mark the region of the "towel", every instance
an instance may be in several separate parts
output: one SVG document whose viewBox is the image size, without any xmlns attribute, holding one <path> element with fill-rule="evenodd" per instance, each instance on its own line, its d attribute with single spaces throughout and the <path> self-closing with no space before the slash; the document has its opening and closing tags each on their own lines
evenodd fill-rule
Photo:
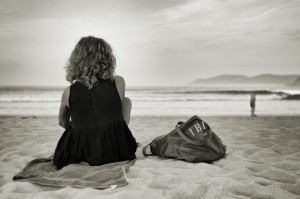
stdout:
<svg viewBox="0 0 300 199">
<path fill-rule="evenodd" d="M 80 187 L 85 188 L 85 187 L 101 189 L 110 188 L 115 188 L 118 186 L 123 186 L 128 184 L 126 173 L 130 167 L 134 164 L 136 159 L 119 162 L 112 163 L 99 166 L 91 166 L 85 162 L 81 162 L 77 164 L 71 164 L 62 168 L 58 171 L 52 161 L 52 155 L 48 158 L 41 158 L 35 159 L 29 162 L 22 171 L 13 177 L 13 180 L 20 181 L 29 182 L 41 185 L 64 187 L 70 186 L 73 187 Z"/>
</svg>

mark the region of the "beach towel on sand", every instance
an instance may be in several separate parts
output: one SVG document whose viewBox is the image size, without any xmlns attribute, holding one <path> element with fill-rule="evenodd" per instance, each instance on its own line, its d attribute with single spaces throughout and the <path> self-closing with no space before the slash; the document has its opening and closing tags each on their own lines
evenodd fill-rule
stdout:
<svg viewBox="0 0 300 199">
<path fill-rule="evenodd" d="M 119 186 L 123 186 L 128 184 L 126 173 L 130 167 L 134 164 L 136 159 L 119 162 L 112 163 L 99 166 L 91 166 L 85 162 L 81 162 L 77 164 L 71 164 L 65 167 L 58 171 L 52 161 L 52 156 L 48 158 L 41 158 L 35 159 L 29 162 L 27 166 L 19 173 L 13 177 L 13 180 L 30 182 L 41 185 L 64 187 L 70 186 L 73 187 L 80 187 L 85 188 L 85 187 L 102 189 L 111 187 L 112 188 Z"/>
</svg>

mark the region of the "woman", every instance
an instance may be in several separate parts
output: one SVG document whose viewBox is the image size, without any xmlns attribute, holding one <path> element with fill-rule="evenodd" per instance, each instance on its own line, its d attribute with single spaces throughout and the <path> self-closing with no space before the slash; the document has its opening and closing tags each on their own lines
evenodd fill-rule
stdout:
<svg viewBox="0 0 300 199">
<path fill-rule="evenodd" d="M 130 120 L 131 100 L 125 97 L 125 80 L 120 76 L 114 76 L 116 61 L 109 44 L 102 39 L 89 36 L 80 39 L 72 53 L 66 68 L 66 79 L 72 84 L 63 91 L 59 113 L 59 124 L 66 129 L 59 141 L 54 154 L 53 161 L 58 170 L 70 164 L 82 161 L 88 162 L 91 166 L 105 164 L 114 162 L 134 159 L 137 146 L 136 141 L 127 125 Z"/>
</svg>

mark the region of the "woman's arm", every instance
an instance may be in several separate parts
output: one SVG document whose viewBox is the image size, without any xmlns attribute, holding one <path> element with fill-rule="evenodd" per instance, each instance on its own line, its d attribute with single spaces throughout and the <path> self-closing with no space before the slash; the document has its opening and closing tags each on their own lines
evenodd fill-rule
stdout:
<svg viewBox="0 0 300 199">
<path fill-rule="evenodd" d="M 116 75 L 115 78 L 116 85 L 119 95 L 121 99 L 122 103 L 123 116 L 126 123 L 129 124 L 130 120 L 130 116 L 132 104 L 131 100 L 127 97 L 125 97 L 125 82 L 123 77 Z"/>
<path fill-rule="evenodd" d="M 127 124 L 128 125 L 130 121 L 130 117 L 131 111 L 132 103 L 130 99 L 131 98 L 125 97 L 124 96 L 122 103 L 123 115 L 124 119 Z"/>
<path fill-rule="evenodd" d="M 61 100 L 61 103 L 59 111 L 59 125 L 66 129 L 70 124 L 70 119 L 69 102 L 68 104 L 70 92 L 70 87 L 67 87 L 63 92 Z"/>
</svg>

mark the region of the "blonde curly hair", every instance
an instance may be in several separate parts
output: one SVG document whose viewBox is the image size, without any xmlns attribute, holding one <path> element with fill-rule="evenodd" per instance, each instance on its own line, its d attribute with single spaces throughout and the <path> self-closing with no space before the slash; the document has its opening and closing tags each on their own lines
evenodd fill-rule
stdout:
<svg viewBox="0 0 300 199">
<path fill-rule="evenodd" d="M 86 86 L 90 88 L 99 83 L 99 80 L 104 80 L 109 79 L 113 81 L 116 64 L 116 60 L 114 55 L 110 46 L 105 40 L 91 36 L 82 37 L 76 45 L 69 58 L 65 68 L 66 70 L 66 79 L 72 84 L 75 80 L 82 82 Z"/>
</svg>

